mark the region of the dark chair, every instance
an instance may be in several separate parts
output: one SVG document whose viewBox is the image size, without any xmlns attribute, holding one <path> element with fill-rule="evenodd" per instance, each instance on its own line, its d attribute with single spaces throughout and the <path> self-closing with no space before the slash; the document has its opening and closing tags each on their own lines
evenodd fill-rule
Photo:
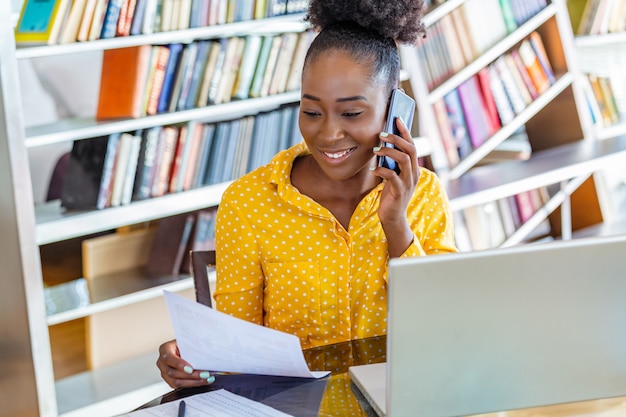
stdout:
<svg viewBox="0 0 626 417">
<path fill-rule="evenodd" d="M 212 307 L 211 294 L 208 275 L 209 268 L 214 267 L 216 261 L 215 250 L 197 251 L 192 250 L 190 253 L 190 269 L 193 276 L 196 296 L 196 301 L 209 307 Z"/>
</svg>

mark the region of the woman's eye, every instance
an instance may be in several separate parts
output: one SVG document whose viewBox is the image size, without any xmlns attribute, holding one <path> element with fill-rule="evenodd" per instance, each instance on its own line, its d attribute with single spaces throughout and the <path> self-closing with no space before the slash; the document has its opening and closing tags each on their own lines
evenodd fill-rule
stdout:
<svg viewBox="0 0 626 417">
<path fill-rule="evenodd" d="M 354 118 L 363 113 L 361 112 L 347 112 L 342 114 L 344 115 L 342 116 L 349 118 Z"/>
<path fill-rule="evenodd" d="M 320 113 L 315 111 L 305 110 L 303 110 L 302 113 L 306 116 L 311 117 L 315 117 L 320 115 Z"/>
</svg>

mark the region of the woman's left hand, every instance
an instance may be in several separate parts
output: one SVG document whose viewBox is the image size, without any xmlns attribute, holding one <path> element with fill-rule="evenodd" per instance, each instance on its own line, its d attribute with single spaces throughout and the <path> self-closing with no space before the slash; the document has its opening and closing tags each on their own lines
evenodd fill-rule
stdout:
<svg viewBox="0 0 626 417">
<path fill-rule="evenodd" d="M 378 156 L 386 156 L 396 161 L 400 170 L 399 174 L 389 168 L 377 167 L 373 170 L 374 174 L 379 176 L 386 180 L 379 205 L 378 215 L 388 240 L 389 252 L 389 257 L 398 257 L 406 250 L 413 240 L 413 233 L 409 226 L 406 214 L 407 207 L 418 183 L 420 172 L 416 148 L 410 132 L 399 117 L 395 122 L 401 136 L 383 132 L 379 135 L 382 141 L 392 144 L 396 148 L 384 147 L 376 147 L 374 153 Z"/>
</svg>

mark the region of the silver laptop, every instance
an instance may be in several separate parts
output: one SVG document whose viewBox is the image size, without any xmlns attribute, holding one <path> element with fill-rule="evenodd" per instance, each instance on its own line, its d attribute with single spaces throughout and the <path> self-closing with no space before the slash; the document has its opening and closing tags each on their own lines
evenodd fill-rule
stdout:
<svg viewBox="0 0 626 417">
<path fill-rule="evenodd" d="M 348 369 L 352 380 L 381 416 L 415 416 L 426 417 L 459 416 L 626 395 L 626 235 L 555 242 L 501 249 L 406 259 L 393 259 L 389 266 L 389 308 L 386 364 L 357 366 Z"/>
</svg>

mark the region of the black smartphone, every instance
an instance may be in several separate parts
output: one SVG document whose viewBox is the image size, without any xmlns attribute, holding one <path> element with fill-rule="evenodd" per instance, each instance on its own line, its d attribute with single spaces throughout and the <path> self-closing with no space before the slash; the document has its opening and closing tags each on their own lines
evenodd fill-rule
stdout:
<svg viewBox="0 0 626 417">
<path fill-rule="evenodd" d="M 385 129 L 386 132 L 395 134 L 401 136 L 396 126 L 396 118 L 401 117 L 409 130 L 410 132 L 416 105 L 414 100 L 400 89 L 394 89 L 391 96 Z M 378 157 L 378 166 L 391 169 L 399 173 L 400 171 L 396 161 L 388 157 Z M 393 145 L 382 141 L 382 146 L 393 147 Z"/>
</svg>

